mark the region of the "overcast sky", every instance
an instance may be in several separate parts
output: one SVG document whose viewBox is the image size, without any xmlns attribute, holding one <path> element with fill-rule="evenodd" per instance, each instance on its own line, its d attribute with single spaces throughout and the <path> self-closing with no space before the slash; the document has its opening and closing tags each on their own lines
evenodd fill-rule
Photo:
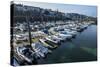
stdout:
<svg viewBox="0 0 100 67">
<path fill-rule="evenodd" d="M 32 6 L 36 6 L 37 7 L 50 9 L 54 10 L 58 10 L 65 13 L 75 13 L 84 14 L 84 15 L 96 17 L 97 15 L 97 7 L 96 6 L 92 6 L 80 5 L 76 5 L 66 4 L 62 4 L 48 3 L 34 2 L 32 2 L 28 1 L 30 2 L 26 1 L 27 2 L 23 1 L 17 1 L 14 3 L 20 4 Z"/>
</svg>

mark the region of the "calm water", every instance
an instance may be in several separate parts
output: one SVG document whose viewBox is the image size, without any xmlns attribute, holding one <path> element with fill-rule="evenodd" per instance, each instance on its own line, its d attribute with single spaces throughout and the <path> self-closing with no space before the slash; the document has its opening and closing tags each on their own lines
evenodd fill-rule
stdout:
<svg viewBox="0 0 100 67">
<path fill-rule="evenodd" d="M 93 61 L 97 60 L 97 55 L 96 57 L 97 53 L 97 26 L 96 25 L 92 25 L 90 26 L 82 32 L 77 34 L 77 36 L 70 41 L 63 42 L 62 45 L 61 45 L 56 49 L 54 49 L 50 55 L 49 53 L 45 59 L 43 59 L 39 60 L 38 63 L 39 64 L 44 64 L 59 63 L 73 62 L 88 61 Z"/>
</svg>

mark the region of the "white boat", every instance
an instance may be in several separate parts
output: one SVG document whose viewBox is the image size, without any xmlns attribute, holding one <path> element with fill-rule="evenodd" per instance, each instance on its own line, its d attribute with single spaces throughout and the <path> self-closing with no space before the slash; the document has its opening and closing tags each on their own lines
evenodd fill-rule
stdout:
<svg viewBox="0 0 100 67">
<path fill-rule="evenodd" d="M 45 40 L 49 40 L 49 41 L 54 43 L 55 44 L 60 44 L 60 40 L 56 38 L 53 36 L 49 36 L 45 38 L 47 39 Z"/>
<path fill-rule="evenodd" d="M 63 41 L 66 40 L 66 37 L 62 36 L 58 34 L 54 35 L 56 36 Z"/>
<path fill-rule="evenodd" d="M 24 35 L 15 35 L 16 40 L 21 41 L 27 40 L 29 38 Z"/>
<path fill-rule="evenodd" d="M 59 32 L 59 34 L 58 35 L 67 39 L 69 39 L 73 37 L 71 36 L 73 35 L 62 32 Z"/>
<path fill-rule="evenodd" d="M 42 44 L 44 46 L 48 48 L 54 48 L 52 46 L 45 42 L 47 40 L 43 39 L 39 39 L 39 40 Z"/>
<path fill-rule="evenodd" d="M 75 31 L 80 32 L 81 30 L 82 29 L 78 26 L 76 27 L 69 28 L 73 31 Z"/>
<path fill-rule="evenodd" d="M 44 47 L 41 43 L 37 42 L 39 43 L 32 43 L 32 47 L 36 53 L 40 55 L 41 57 L 45 57 L 45 53 L 46 55 L 49 51 L 48 48 Z"/>
<path fill-rule="evenodd" d="M 86 25 L 85 23 L 82 27 L 85 29 L 88 27 L 87 23 Z"/>
<path fill-rule="evenodd" d="M 18 55 L 18 56 L 22 58 L 29 63 L 32 63 L 34 60 L 35 53 L 31 50 L 29 48 L 21 47 L 16 47 L 16 52 Z"/>
<path fill-rule="evenodd" d="M 52 36 L 60 41 L 62 41 L 64 40 L 56 35 L 54 35 Z"/>
<path fill-rule="evenodd" d="M 60 31 L 63 33 L 69 34 L 73 36 L 75 36 L 77 33 L 77 31 L 67 30 L 65 28 L 65 31 Z"/>
</svg>

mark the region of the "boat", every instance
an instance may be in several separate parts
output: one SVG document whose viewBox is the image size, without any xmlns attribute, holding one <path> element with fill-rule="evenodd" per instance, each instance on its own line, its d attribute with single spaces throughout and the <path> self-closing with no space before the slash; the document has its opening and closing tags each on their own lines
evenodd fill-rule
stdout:
<svg viewBox="0 0 100 67">
<path fill-rule="evenodd" d="M 35 52 L 33 52 L 30 48 L 22 47 L 16 47 L 16 52 L 20 58 L 24 59 L 24 61 L 27 61 L 25 62 L 32 64 L 35 60 L 36 62 L 35 58 L 36 58 Z"/>
<path fill-rule="evenodd" d="M 69 28 L 74 31 L 80 32 L 84 29 L 79 28 L 81 27 L 79 26 L 75 27 Z"/>
<path fill-rule="evenodd" d="M 64 37 L 67 39 L 71 39 L 72 37 L 72 35 L 70 34 L 68 34 L 64 32 L 59 32 L 58 36 L 59 34 L 59 36 Z"/>
<path fill-rule="evenodd" d="M 60 43 L 60 39 L 58 39 L 53 36 L 50 36 L 46 37 L 46 39 L 47 40 L 57 45 L 61 44 Z"/>
<path fill-rule="evenodd" d="M 32 47 L 36 53 L 40 55 L 40 56 L 44 58 L 47 53 L 49 52 L 48 48 L 45 47 L 39 42 L 35 43 L 32 43 Z"/>
<path fill-rule="evenodd" d="M 19 63 L 18 61 L 15 57 L 11 57 L 11 65 L 15 66 L 19 66 L 20 65 L 20 61 Z M 13 61 L 13 62 L 12 63 L 12 61 Z"/>
<path fill-rule="evenodd" d="M 63 39 L 56 35 L 54 35 L 52 36 L 60 41 L 60 42 L 64 40 Z"/>
<path fill-rule="evenodd" d="M 19 41 L 24 41 L 28 39 L 26 35 L 25 35 L 19 34 L 21 35 L 15 35 L 16 40 Z"/>
<path fill-rule="evenodd" d="M 63 31 L 59 31 L 66 34 L 71 34 L 69 35 L 75 36 L 77 33 L 77 31 L 67 30 L 66 29 Z"/>
<path fill-rule="evenodd" d="M 46 44 L 46 39 L 39 39 L 39 40 L 42 44 L 44 46 L 48 48 L 54 48 L 54 47 L 50 45 L 47 43 Z"/>
<path fill-rule="evenodd" d="M 81 26 L 83 27 L 81 28 L 85 29 L 89 26 L 86 24 L 85 24 Z"/>
<path fill-rule="evenodd" d="M 60 41 L 65 41 L 66 39 L 67 38 L 58 34 L 54 35 L 59 38 L 60 39 L 62 40 Z"/>
</svg>

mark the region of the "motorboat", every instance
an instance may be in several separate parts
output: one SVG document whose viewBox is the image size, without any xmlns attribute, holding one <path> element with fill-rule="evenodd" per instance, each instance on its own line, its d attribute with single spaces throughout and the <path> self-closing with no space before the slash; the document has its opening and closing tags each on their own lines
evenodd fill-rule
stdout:
<svg viewBox="0 0 100 67">
<path fill-rule="evenodd" d="M 33 52 L 30 48 L 24 47 L 16 47 L 16 53 L 17 53 L 19 57 L 23 59 L 29 63 L 33 63 L 33 62 L 36 57 L 35 52 Z"/>
<path fill-rule="evenodd" d="M 49 51 L 48 48 L 45 47 L 39 42 L 35 43 L 32 43 L 32 47 L 36 53 L 40 55 L 41 57 L 45 57 L 45 53 L 46 55 Z"/>
<path fill-rule="evenodd" d="M 56 35 L 54 35 L 52 36 L 60 41 L 60 42 L 64 40 Z"/>
<path fill-rule="evenodd" d="M 57 38 L 53 36 L 49 36 L 45 38 L 47 39 L 45 40 L 47 40 L 57 45 L 60 44 L 60 39 Z"/>
<path fill-rule="evenodd" d="M 39 40 L 42 44 L 44 46 L 48 48 L 55 48 L 47 43 L 45 42 L 48 40 L 44 39 L 39 39 Z"/>
<path fill-rule="evenodd" d="M 58 34 L 54 35 L 59 38 L 60 39 L 62 40 L 60 41 L 65 41 L 66 39 L 67 38 Z"/>
<path fill-rule="evenodd" d="M 64 31 L 59 31 L 66 34 L 71 34 L 69 35 L 75 36 L 77 33 L 77 31 L 69 30 L 64 29 L 66 30 Z"/>
<path fill-rule="evenodd" d="M 59 34 L 58 35 L 66 38 L 67 39 L 73 38 L 72 37 L 72 35 L 64 32 L 59 32 Z"/>
</svg>

